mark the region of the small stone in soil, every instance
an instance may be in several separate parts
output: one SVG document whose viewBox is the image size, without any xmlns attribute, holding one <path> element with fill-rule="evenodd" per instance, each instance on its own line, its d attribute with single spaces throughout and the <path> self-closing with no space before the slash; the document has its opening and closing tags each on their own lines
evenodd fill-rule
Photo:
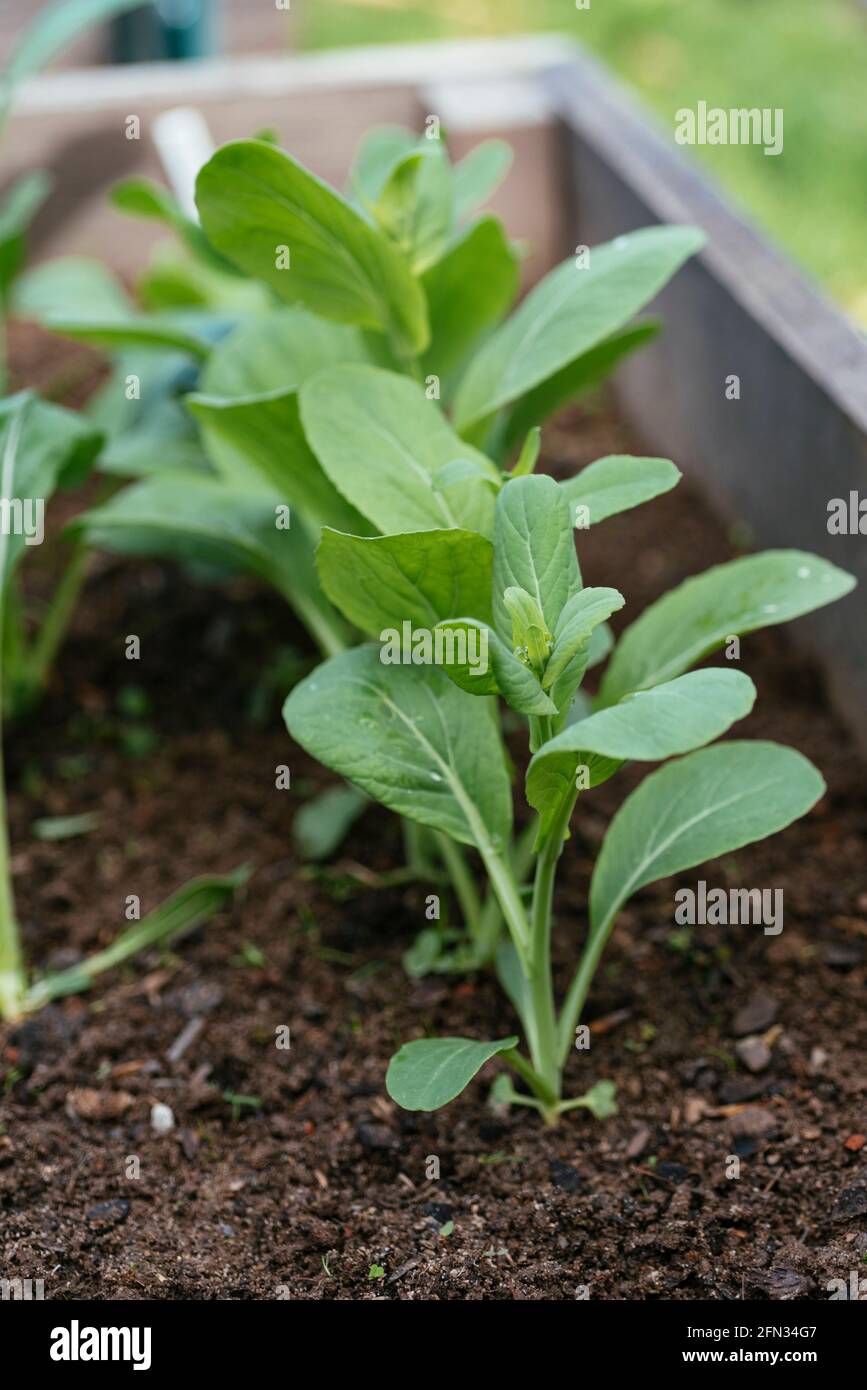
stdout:
<svg viewBox="0 0 867 1390">
<path fill-rule="evenodd" d="M 853 1152 L 859 1152 L 867 1142 L 867 1136 L 860 1134 L 855 1134 L 848 1137 L 844 1144 L 845 1148 Z"/>
<path fill-rule="evenodd" d="M 175 1127 L 175 1118 L 171 1107 L 164 1103 L 159 1102 L 152 1105 L 150 1115 L 151 1128 L 156 1135 L 162 1136 L 167 1134 Z"/>
<path fill-rule="evenodd" d="M 732 1025 L 732 1031 L 737 1038 L 762 1032 L 768 1028 L 775 1020 L 778 1008 L 777 1001 L 765 991 L 758 991 L 736 1012 Z"/>
<path fill-rule="evenodd" d="M 740 1104 L 747 1101 L 755 1099 L 765 1092 L 769 1084 L 769 1078 L 756 1079 L 748 1077 L 736 1077 L 727 1081 L 720 1087 L 719 1094 L 720 1103 L 724 1105 Z"/>
<path fill-rule="evenodd" d="M 627 1145 L 625 1153 L 626 1158 L 631 1160 L 639 1158 L 644 1152 L 652 1136 L 652 1132 L 648 1126 L 642 1125 L 634 1132 Z"/>
<path fill-rule="evenodd" d="M 118 1198 L 105 1201 L 90 1208 L 85 1215 L 85 1219 L 90 1223 L 106 1226 L 118 1225 L 125 1221 L 130 1212 L 130 1205 L 127 1200 Z"/>
<path fill-rule="evenodd" d="M 453 1209 L 448 1203 L 434 1202 L 427 1202 L 421 1209 L 424 1215 L 429 1217 L 436 1222 L 437 1226 L 441 1226 L 453 1218 Z"/>
<path fill-rule="evenodd" d="M 762 1289 L 772 1298 L 786 1300 L 805 1297 L 813 1287 L 812 1281 L 791 1269 L 778 1267 L 755 1277 L 755 1284 Z"/>
<path fill-rule="evenodd" d="M 752 1036 L 739 1040 L 735 1045 L 735 1052 L 738 1059 L 750 1072 L 755 1073 L 761 1072 L 769 1066 L 772 1059 L 771 1051 L 765 1042 L 759 1037 Z"/>
<path fill-rule="evenodd" d="M 843 971 L 847 971 L 862 963 L 865 957 L 864 948 L 858 943 L 827 943 L 822 948 L 822 956 L 824 961 L 829 967 Z"/>
<path fill-rule="evenodd" d="M 778 1132 L 778 1123 L 776 1117 L 768 1110 L 761 1107 L 750 1107 L 730 1117 L 730 1125 L 732 1134 L 737 1137 L 745 1137 L 760 1140 L 769 1138 Z"/>
<path fill-rule="evenodd" d="M 557 1159 L 550 1159 L 549 1164 L 549 1175 L 555 1185 L 568 1192 L 577 1192 L 585 1186 L 585 1181 L 581 1174 L 572 1166 Z"/>
<path fill-rule="evenodd" d="M 664 1161 L 657 1164 L 656 1171 L 659 1176 L 677 1185 L 683 1183 L 689 1175 L 689 1170 L 680 1163 Z"/>
<path fill-rule="evenodd" d="M 372 1123 L 362 1121 L 357 1124 L 356 1133 L 363 1147 L 375 1151 L 387 1151 L 395 1149 L 399 1144 L 397 1136 L 383 1124 Z"/>
<path fill-rule="evenodd" d="M 834 1220 L 842 1220 L 867 1216 L 867 1186 L 853 1185 L 841 1191 L 835 1203 L 832 1215 Z"/>
</svg>

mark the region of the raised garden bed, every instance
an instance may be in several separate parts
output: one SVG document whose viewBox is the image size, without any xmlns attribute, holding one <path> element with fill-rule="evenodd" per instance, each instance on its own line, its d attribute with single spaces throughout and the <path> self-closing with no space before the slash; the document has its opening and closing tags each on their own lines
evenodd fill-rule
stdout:
<svg viewBox="0 0 867 1390">
<path fill-rule="evenodd" d="M 830 790 L 812 815 L 776 838 L 707 868 L 706 881 L 770 884 L 785 890 L 786 930 L 774 939 L 755 927 L 674 929 L 672 881 L 647 891 L 624 913 L 592 997 L 593 1067 L 618 1083 L 622 1114 L 600 1126 L 584 1116 L 547 1132 L 529 1112 L 501 1120 L 485 1106 L 487 1083 L 477 1080 L 455 1110 L 424 1118 L 400 1112 L 383 1092 L 383 1067 L 396 1039 L 427 1029 L 460 1033 L 469 1011 L 483 1036 L 510 1032 L 510 1011 L 492 981 L 429 977 L 408 988 L 399 962 L 424 917 L 424 889 L 375 887 L 401 854 L 396 822 L 373 807 L 326 870 L 308 873 L 290 847 L 289 821 L 323 771 L 294 749 L 295 794 L 262 798 L 258 788 L 288 751 L 275 708 L 264 728 L 249 722 L 249 691 L 276 644 L 304 642 L 281 606 L 244 581 L 220 594 L 152 562 L 129 568 L 107 561 L 93 577 L 41 725 L 23 733 L 11 751 L 12 832 L 25 931 L 38 957 L 91 949 L 111 933 L 132 877 L 145 902 L 162 898 L 178 878 L 253 858 L 256 871 L 237 909 L 185 942 L 179 955 L 104 981 L 92 996 L 51 1007 L 6 1038 L 5 1061 L 18 1077 L 5 1099 L 0 1175 L 7 1212 L 3 1238 L 21 1269 L 52 1266 L 52 1297 L 176 1299 L 291 1298 L 561 1298 L 646 1299 L 815 1298 L 865 1256 L 863 1156 L 850 1142 L 863 1129 L 867 912 L 863 875 L 863 772 L 824 697 L 822 679 L 777 632 L 752 635 L 747 663 L 764 697 L 745 734 L 791 742 L 823 768 Z M 581 551 L 588 583 L 603 579 L 611 552 L 635 556 L 626 588 L 631 613 L 694 571 L 696 554 L 716 563 L 734 552 L 696 491 L 684 488 L 589 535 Z M 606 821 L 635 777 L 598 791 L 592 813 L 578 813 L 556 928 L 559 958 L 570 958 L 583 922 L 590 864 Z M 116 712 L 127 673 L 104 632 L 139 631 L 153 652 L 141 677 L 158 743 L 145 762 L 124 755 Z M 550 434 L 546 463 L 556 474 L 637 441 L 608 413 L 574 416 Z M 31 845 L 32 819 L 81 811 L 100 810 L 100 833 L 70 842 Z M 739 1036 L 770 1033 L 771 1063 L 754 1075 L 735 1056 Z M 171 1105 L 178 1128 L 155 1138 L 148 1115 L 156 1101 Z M 292 1050 L 275 1052 L 272 1035 L 277 1022 L 291 1023 Z M 576 1053 L 567 1075 L 579 1089 L 589 1065 Z M 126 1156 L 141 1157 L 141 1180 L 124 1179 Z M 741 1180 L 725 1177 L 730 1154 L 742 1156 Z M 426 1179 L 428 1156 L 439 1158 L 441 1179 Z"/>
<path fill-rule="evenodd" d="M 708 883 L 771 885 L 786 897 L 786 931 L 767 937 L 759 927 L 675 927 L 673 880 L 646 889 L 625 908 L 591 996 L 592 1066 L 575 1052 L 566 1077 L 576 1093 L 602 1073 L 617 1084 L 621 1114 L 600 1125 L 581 1113 L 546 1131 L 531 1112 L 494 1113 L 480 1078 L 450 1111 L 421 1116 L 398 1109 L 383 1089 L 384 1066 L 399 1040 L 429 1032 L 507 1036 L 515 1020 L 489 977 L 429 976 L 407 986 L 400 960 L 424 920 L 424 887 L 386 882 L 402 853 L 396 820 L 371 806 L 327 868 L 306 868 L 291 847 L 290 819 L 312 791 L 335 780 L 288 743 L 275 694 L 260 681 L 281 644 L 310 651 L 284 606 L 249 579 L 200 589 L 171 565 L 101 559 L 95 567 L 38 722 L 22 728 L 7 752 L 15 880 L 28 953 L 58 967 L 113 936 L 128 892 L 158 902 L 183 878 L 249 861 L 256 871 L 234 907 L 168 954 L 101 981 L 92 994 L 54 1004 L 2 1036 L 9 1081 L 0 1146 L 0 1199 L 9 1207 L 0 1254 L 23 1271 L 49 1268 L 52 1298 L 816 1299 L 866 1257 L 864 994 L 867 972 L 863 767 L 826 693 L 830 686 L 851 713 L 858 599 L 809 658 L 784 633 L 763 630 L 744 639 L 743 662 L 762 698 L 738 736 L 787 742 L 814 760 L 829 790 L 811 814 L 772 839 L 706 866 Z M 579 538 L 585 583 L 609 583 L 614 556 L 630 619 L 683 578 L 737 553 L 701 489 L 768 540 L 762 488 L 737 509 L 739 481 L 766 435 L 748 414 L 727 479 L 713 473 L 724 452 L 717 433 L 684 430 L 696 413 L 683 390 L 660 412 L 655 391 L 689 369 L 697 398 L 709 399 L 721 362 L 692 357 L 700 318 L 720 304 L 746 321 L 737 340 L 756 361 L 786 360 L 771 389 L 782 394 L 796 368 L 812 384 L 801 426 L 852 442 L 844 475 L 863 457 L 856 394 L 847 380 L 832 389 L 759 308 L 726 300 L 725 252 L 716 244 L 662 302 L 671 327 L 662 344 L 620 379 L 620 394 L 546 429 L 542 468 L 562 478 L 603 455 L 671 450 L 693 482 Z M 634 218 L 619 204 L 617 182 L 632 179 L 587 131 L 560 74 L 546 79 L 568 126 L 533 115 L 523 159 L 543 148 L 548 172 L 578 160 L 578 236 L 592 240 L 671 213 L 631 180 Z M 556 916 L 555 959 L 562 968 L 585 929 L 589 872 L 607 821 L 639 777 L 629 770 L 577 809 Z M 98 811 L 99 833 L 56 843 L 33 840 L 33 819 L 77 814 Z M 148 647 L 132 710 L 120 634 L 130 631 Z M 21 338 L 12 366 L 32 381 L 34 341 Z M 275 766 L 291 761 L 293 791 L 269 796 Z M 427 109 L 421 76 L 401 95 L 402 111 Z M 819 547 L 819 521 L 813 513 L 801 535 L 773 539 Z M 176 1125 L 157 1136 L 150 1117 L 155 1104 L 169 1105 Z M 544 211 L 551 249 L 564 229 L 561 209 Z M 85 393 L 95 358 L 69 358 Z M 274 1029 L 291 1027 L 291 1049 L 274 1049 Z M 801 455 L 790 486 L 809 487 Z M 135 1182 L 124 1171 L 130 1157 L 141 1161 Z"/>
</svg>

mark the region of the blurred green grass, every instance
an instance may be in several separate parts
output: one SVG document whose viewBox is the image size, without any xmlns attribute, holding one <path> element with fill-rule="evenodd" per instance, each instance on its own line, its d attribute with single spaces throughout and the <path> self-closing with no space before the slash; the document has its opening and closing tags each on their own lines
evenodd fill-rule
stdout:
<svg viewBox="0 0 867 1390">
<path fill-rule="evenodd" d="M 859 0 L 590 0 L 590 10 L 577 10 L 572 0 L 374 0 L 319 0 L 297 6 L 296 43 L 304 49 L 541 31 L 563 33 L 584 42 L 638 91 L 673 135 L 675 110 L 705 101 L 711 106 L 784 109 L 784 151 L 778 157 L 766 157 L 757 146 L 696 146 L 691 149 L 744 208 L 859 320 L 867 324 L 867 10 Z"/>
</svg>

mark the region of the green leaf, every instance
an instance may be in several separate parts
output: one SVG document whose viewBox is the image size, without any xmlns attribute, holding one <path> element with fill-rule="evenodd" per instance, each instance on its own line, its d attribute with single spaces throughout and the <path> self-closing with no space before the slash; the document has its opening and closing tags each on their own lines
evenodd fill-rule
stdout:
<svg viewBox="0 0 867 1390">
<path fill-rule="evenodd" d="M 49 194 L 52 180 L 46 173 L 37 170 L 22 176 L 13 183 L 0 204 L 0 305 L 6 301 L 11 283 L 23 264 L 25 249 L 25 236 L 31 222 Z"/>
<path fill-rule="evenodd" d="M 443 831 L 462 843 L 475 844 L 484 852 L 501 853 L 508 840 L 511 823 L 511 795 L 498 734 L 488 705 L 467 698 L 436 668 L 383 664 L 379 647 L 368 645 L 346 651 L 326 662 L 292 691 L 283 709 L 290 735 L 310 754 L 400 814 Z"/>
<path fill-rule="evenodd" d="M 581 1097 L 566 1103 L 565 1109 L 571 1110 L 581 1108 L 588 1109 L 598 1122 L 612 1117 L 620 1112 L 615 1100 L 616 1086 L 612 1081 L 603 1080 L 596 1083 L 584 1093 Z"/>
<path fill-rule="evenodd" d="M 38 504 L 47 502 L 58 487 L 74 486 L 83 481 L 97 457 L 104 436 L 78 414 L 38 399 L 28 391 L 0 400 L 0 495 L 14 507 L 15 501 L 21 503 L 21 525 L 0 528 L 0 592 L 5 588 L 12 570 L 36 541 L 39 527 Z"/>
<path fill-rule="evenodd" d="M 563 712 L 569 707 L 586 671 L 589 662 L 592 635 L 606 619 L 624 606 L 623 596 L 616 590 L 609 588 L 585 588 L 572 595 L 563 607 L 554 632 L 554 645 L 544 670 L 543 687 L 550 691 L 557 709 Z"/>
<path fill-rule="evenodd" d="M 818 556 L 795 550 L 778 550 L 741 558 L 715 567 L 683 583 L 648 608 L 622 635 L 601 684 L 599 703 L 612 704 L 629 692 L 649 688 L 681 673 L 723 644 L 727 638 L 785 622 L 821 607 L 850 592 L 856 582 L 851 576 Z"/>
<path fill-rule="evenodd" d="M 506 141 L 492 138 L 480 142 L 461 160 L 454 167 L 453 173 L 455 188 L 455 209 L 457 217 L 462 220 L 488 201 L 507 175 L 513 161 L 513 151 Z"/>
<path fill-rule="evenodd" d="M 660 323 L 649 321 L 631 326 L 613 335 L 594 348 L 581 354 L 517 400 L 508 412 L 498 433 L 501 455 L 509 454 L 520 438 L 534 425 L 543 423 L 583 393 L 603 383 L 626 357 L 653 339 L 659 331 Z"/>
<path fill-rule="evenodd" d="M 483 623 L 462 619 L 440 622 L 438 631 L 454 634 L 451 651 L 446 644 L 442 666 L 448 676 L 463 690 L 475 695 L 501 694 L 511 708 L 525 715 L 550 715 L 556 713 L 556 707 L 544 691 L 536 674 L 503 643 L 494 630 Z M 461 650 L 456 641 L 461 633 L 465 634 L 464 653 L 477 655 L 476 663 L 456 660 Z M 469 640 L 473 631 L 476 635 L 473 646 Z"/>
<path fill-rule="evenodd" d="M 607 456 L 589 465 L 573 478 L 561 484 L 571 505 L 573 517 L 577 506 L 586 507 L 589 515 L 589 524 L 594 525 L 612 516 L 642 504 L 672 489 L 683 476 L 674 464 L 665 459 L 628 456 Z"/>
<path fill-rule="evenodd" d="M 131 958 L 142 951 L 163 943 L 171 944 L 225 907 L 249 876 L 249 869 L 242 867 L 230 874 L 219 876 L 208 875 L 192 879 L 144 917 L 119 933 L 109 946 L 67 969 L 46 976 L 34 984 L 27 994 L 25 1005 L 26 1011 L 37 1011 L 50 1000 L 89 989 L 95 977 Z"/>
<path fill-rule="evenodd" d="M 367 796 L 352 786 L 343 785 L 328 788 L 308 801 L 296 814 L 292 826 L 293 841 L 304 859 L 320 861 L 330 858 L 340 845 L 355 822 L 369 803 Z"/>
<path fill-rule="evenodd" d="M 512 637 L 512 622 L 504 598 L 505 591 L 512 587 L 524 589 L 538 604 L 552 634 L 566 602 L 581 586 L 581 582 L 568 503 L 560 487 L 547 475 L 533 475 L 508 481 L 497 496 L 494 526 L 494 559 L 493 598 L 494 628 L 508 646 Z"/>
<path fill-rule="evenodd" d="M 201 170 L 197 182 L 197 203 L 204 231 L 216 249 L 249 274 L 267 282 L 283 301 L 302 304 L 325 317 L 386 332 L 402 355 L 417 355 L 428 345 L 429 333 L 424 296 L 404 259 L 383 235 L 369 225 L 333 190 L 277 148 L 257 141 L 238 141 L 222 147 Z M 280 247 L 288 247 L 290 267 L 279 268 Z"/>
<path fill-rule="evenodd" d="M 61 314 L 47 316 L 44 322 L 46 327 L 58 335 L 112 350 L 134 346 L 150 348 L 167 348 L 186 353 L 200 361 L 205 361 L 211 349 L 210 341 L 201 333 L 196 331 L 190 325 L 168 315 L 131 315 L 123 320 L 116 317 L 67 317 Z"/>
<path fill-rule="evenodd" d="M 512 478 L 532 475 L 538 460 L 541 447 L 541 430 L 539 426 L 533 426 L 528 432 L 518 458 L 510 474 Z"/>
<path fill-rule="evenodd" d="M 526 786 L 527 801 L 539 811 L 545 835 L 565 797 L 574 794 L 578 766 L 587 766 L 591 787 L 608 778 L 625 760 L 660 761 L 698 748 L 722 735 L 731 725 L 748 714 L 755 700 L 755 688 L 751 680 L 741 672 L 716 668 L 690 673 L 649 691 L 626 697 L 622 702 L 571 724 L 536 751 L 527 769 Z"/>
<path fill-rule="evenodd" d="M 331 322 L 297 306 L 278 308 L 243 322 L 215 346 L 201 375 L 201 391 L 211 397 L 246 397 L 276 390 L 297 390 L 307 379 L 326 367 L 354 362 L 372 362 L 371 354 L 362 331 L 353 326 Z"/>
<path fill-rule="evenodd" d="M 132 312 L 130 299 L 120 281 L 101 262 L 84 257 L 56 257 L 30 269 L 20 276 L 15 286 L 12 301 L 14 312 L 20 317 L 43 323 L 56 314 L 60 305 L 65 314 L 79 318 L 87 315 L 123 320 Z"/>
<path fill-rule="evenodd" d="M 317 566 L 324 591 L 339 610 L 363 632 L 378 638 L 383 629 L 408 621 L 417 628 L 433 627 L 441 619 L 465 614 L 483 619 L 489 618 L 493 550 L 490 542 L 475 532 L 455 529 L 364 538 L 325 528 L 317 554 Z"/>
<path fill-rule="evenodd" d="M 515 298 L 519 281 L 518 258 L 499 221 L 486 216 L 464 232 L 423 276 L 422 283 L 429 306 L 431 344 L 423 359 L 424 376 L 433 374 L 441 378 L 443 399 L 449 399 L 457 376 L 471 352 L 481 339 L 504 315 Z"/>
<path fill-rule="evenodd" d="M 173 230 L 187 248 L 202 262 L 225 275 L 236 276 L 238 272 L 233 264 L 212 248 L 200 226 L 186 215 L 169 189 L 149 179 L 133 177 L 114 184 L 109 196 L 115 207 L 126 214 L 159 221 Z"/>
<path fill-rule="evenodd" d="M 404 1109 L 412 1111 L 433 1111 L 446 1105 L 461 1093 L 486 1062 L 499 1053 L 515 1047 L 519 1040 L 514 1036 L 494 1042 L 480 1042 L 458 1037 L 423 1039 L 404 1044 L 391 1060 L 386 1077 L 386 1089 L 393 1100 Z"/>
<path fill-rule="evenodd" d="M 590 907 L 591 939 L 607 933 L 624 902 L 643 886 L 724 855 L 781 830 L 806 813 L 824 793 L 825 785 L 815 767 L 798 752 L 772 743 L 753 740 L 708 747 L 655 771 L 626 799 L 609 826 L 591 881 Z"/>
<path fill-rule="evenodd" d="M 363 532 L 368 529 L 364 518 L 348 503 L 326 475 L 309 446 L 300 421 L 297 394 L 291 389 L 235 398 L 216 398 L 197 394 L 188 396 L 185 403 L 201 425 L 205 447 L 216 469 L 229 485 L 265 493 L 296 507 L 314 526 L 325 524 Z"/>
<path fill-rule="evenodd" d="M 476 477 L 438 491 L 432 486 L 438 473 L 456 459 L 472 459 L 499 482 L 497 471 L 487 459 L 458 438 L 436 405 L 427 399 L 423 389 L 410 379 L 373 367 L 349 365 L 321 371 L 302 385 L 300 393 L 301 420 L 309 443 L 332 482 L 355 507 L 382 532 L 407 532 L 455 527 L 490 534 L 495 499 L 489 487 Z"/>
<path fill-rule="evenodd" d="M 381 192 L 391 170 L 399 161 L 418 147 L 420 138 L 413 132 L 404 127 L 396 125 L 386 125 L 373 128 L 366 132 L 356 152 L 350 174 L 349 186 L 362 203 L 369 206 L 375 203 Z"/>
<path fill-rule="evenodd" d="M 451 174 L 443 148 L 434 142 L 426 142 L 408 153 L 393 165 L 372 210 L 378 225 L 394 241 L 407 259 L 414 274 L 419 275 L 439 260 L 448 239 L 453 220 L 453 186 Z"/>
<path fill-rule="evenodd" d="M 652 299 L 689 256 L 699 249 L 705 239 L 699 230 L 687 227 L 656 227 L 638 231 L 592 250 L 588 269 L 578 269 L 571 258 L 555 269 L 533 290 L 509 321 L 497 331 L 475 358 L 461 384 L 455 403 L 455 423 L 461 432 L 532 389 L 621 329 Z"/>
<path fill-rule="evenodd" d="M 321 593 L 315 572 L 312 537 L 294 514 L 288 529 L 280 529 L 273 499 L 233 488 L 204 474 L 157 474 L 120 492 L 104 506 L 84 513 L 73 522 L 71 530 L 83 532 L 91 546 L 135 555 L 156 555 L 186 563 L 194 562 L 257 576 L 280 592 L 318 639 L 334 636 L 345 638 L 345 628 Z"/>
</svg>

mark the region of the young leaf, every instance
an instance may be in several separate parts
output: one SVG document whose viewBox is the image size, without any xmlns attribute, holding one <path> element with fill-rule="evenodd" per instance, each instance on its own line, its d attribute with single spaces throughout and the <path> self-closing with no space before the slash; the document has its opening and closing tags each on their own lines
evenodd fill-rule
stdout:
<svg viewBox="0 0 867 1390">
<path fill-rule="evenodd" d="M 554 633 L 554 644 L 544 671 L 543 687 L 552 692 L 552 697 L 558 710 L 563 711 L 569 707 L 588 666 L 592 634 L 605 620 L 624 606 L 623 596 L 616 590 L 608 588 L 585 588 L 572 595 L 562 609 Z"/>
<path fill-rule="evenodd" d="M 511 824 L 510 790 L 498 734 L 487 705 L 468 699 L 436 667 L 423 672 L 418 666 L 383 664 L 379 647 L 368 645 L 346 651 L 326 662 L 292 691 L 284 705 L 284 717 L 291 736 L 313 756 L 398 813 L 445 832 L 463 843 L 474 844 L 484 853 L 499 853 L 507 843 Z"/>
<path fill-rule="evenodd" d="M 366 538 L 325 528 L 317 554 L 317 566 L 324 591 L 339 610 L 363 632 L 378 638 L 383 629 L 408 621 L 415 627 L 431 627 L 444 618 L 466 614 L 483 619 L 489 618 L 493 551 L 490 542 L 475 532 L 454 529 Z"/>
<path fill-rule="evenodd" d="M 455 202 L 456 215 L 460 221 L 488 201 L 507 175 L 513 161 L 513 151 L 506 141 L 491 138 L 480 142 L 461 160 L 454 166 Z"/>
<path fill-rule="evenodd" d="M 297 508 L 309 521 L 364 532 L 369 529 L 363 517 L 347 502 L 322 469 L 307 442 L 299 416 L 297 393 L 291 389 L 227 399 L 196 394 L 188 396 L 185 402 L 202 427 L 206 449 L 217 470 L 230 486 L 264 492 Z"/>
<path fill-rule="evenodd" d="M 795 550 L 767 551 L 719 565 L 686 581 L 649 607 L 621 636 L 600 688 L 599 702 L 604 705 L 614 704 L 625 694 L 670 680 L 722 645 L 727 638 L 791 620 L 842 597 L 855 586 L 853 577 L 818 556 Z"/>
<path fill-rule="evenodd" d="M 592 938 L 607 934 L 621 906 L 642 886 L 731 852 L 781 830 L 806 813 L 824 793 L 824 781 L 813 765 L 797 751 L 758 740 L 726 743 L 701 750 L 655 771 L 627 798 L 609 826 L 591 882 L 590 927 Z"/>
<path fill-rule="evenodd" d="M 626 456 L 607 456 L 589 465 L 573 478 L 561 484 L 574 512 L 577 506 L 587 507 L 589 515 L 589 525 L 594 525 L 612 516 L 642 504 L 672 489 L 683 476 L 674 464 L 667 459 Z"/>
<path fill-rule="evenodd" d="M 531 475 L 534 471 L 539 456 L 541 445 L 541 428 L 537 425 L 531 428 L 528 432 L 518 458 L 510 474 L 512 478 Z"/>
<path fill-rule="evenodd" d="M 499 1053 L 518 1046 L 518 1037 L 513 1037 L 486 1043 L 458 1037 L 422 1039 L 404 1044 L 391 1059 L 386 1076 L 386 1089 L 393 1100 L 404 1109 L 412 1111 L 433 1111 L 446 1105 L 461 1093 L 486 1062 Z"/>
<path fill-rule="evenodd" d="M 453 215 L 453 185 L 450 170 L 442 147 L 432 142 L 426 142 L 401 158 L 391 169 L 373 208 L 376 221 L 406 257 L 415 275 L 420 275 L 440 258 L 451 231 Z"/>
<path fill-rule="evenodd" d="M 432 483 L 441 470 L 457 459 L 470 458 L 499 483 L 497 471 L 487 459 L 458 438 L 436 405 L 426 398 L 423 388 L 407 378 L 376 368 L 352 365 L 324 370 L 305 382 L 300 391 L 301 420 L 309 443 L 332 482 L 355 507 L 382 532 L 407 532 L 455 527 L 490 534 L 494 507 L 493 491 L 477 476 L 436 491 Z"/>
<path fill-rule="evenodd" d="M 543 689 L 538 676 L 503 643 L 494 630 L 485 624 L 464 619 L 440 622 L 436 630 L 458 637 L 462 633 L 468 639 L 474 631 L 477 637 L 473 648 L 467 640 L 464 650 L 486 655 L 484 662 L 459 661 L 460 647 L 454 639 L 450 650 L 446 639 L 443 668 L 451 679 L 463 690 L 476 695 L 501 694 L 511 708 L 524 715 L 554 715 L 557 707 Z"/>
<path fill-rule="evenodd" d="M 379 196 L 391 170 L 406 155 L 419 147 L 419 136 L 401 125 L 383 125 L 372 129 L 365 133 L 356 152 L 350 174 L 349 188 L 366 207 L 372 206 Z"/>
<path fill-rule="evenodd" d="M 285 302 L 303 304 L 321 316 L 386 332 L 402 355 L 417 355 L 428 345 L 429 333 L 424 295 L 403 258 L 381 233 L 364 221 L 337 193 L 274 146 L 254 141 L 237 141 L 220 148 L 200 172 L 197 182 L 197 204 L 205 233 L 217 250 L 252 276 L 266 281 Z"/>
<path fill-rule="evenodd" d="M 499 221 L 486 216 L 464 232 L 423 276 L 422 283 L 429 306 L 431 343 L 423 359 L 424 376 L 434 374 L 441 378 L 442 399 L 450 399 L 456 378 L 475 345 L 504 315 L 515 298 L 519 280 L 518 258 Z"/>
<path fill-rule="evenodd" d="M 526 798 L 539 812 L 546 833 L 565 797 L 574 794 L 577 768 L 586 765 L 591 786 L 608 779 L 624 760 L 657 761 L 694 750 L 715 739 L 750 711 L 755 698 L 755 686 L 746 675 L 738 671 L 712 668 L 688 674 L 648 691 L 626 698 L 618 704 L 569 725 L 535 753 L 527 770 Z"/>
<path fill-rule="evenodd" d="M 703 244 L 703 233 L 688 227 L 655 227 L 636 232 L 592 249 L 589 268 L 579 269 L 571 259 L 558 266 L 530 294 L 509 321 L 497 331 L 477 355 L 463 379 L 455 401 L 455 425 L 462 432 L 540 384 L 623 328 L 658 292 L 689 256 Z"/>
<path fill-rule="evenodd" d="M 546 475 L 533 475 L 509 480 L 497 496 L 494 526 L 494 560 L 493 599 L 494 625 L 498 634 L 507 645 L 512 643 L 512 622 L 504 598 L 505 591 L 512 587 L 523 589 L 535 599 L 552 634 L 568 597 L 582 587 L 568 503 L 559 485 Z"/>
</svg>

